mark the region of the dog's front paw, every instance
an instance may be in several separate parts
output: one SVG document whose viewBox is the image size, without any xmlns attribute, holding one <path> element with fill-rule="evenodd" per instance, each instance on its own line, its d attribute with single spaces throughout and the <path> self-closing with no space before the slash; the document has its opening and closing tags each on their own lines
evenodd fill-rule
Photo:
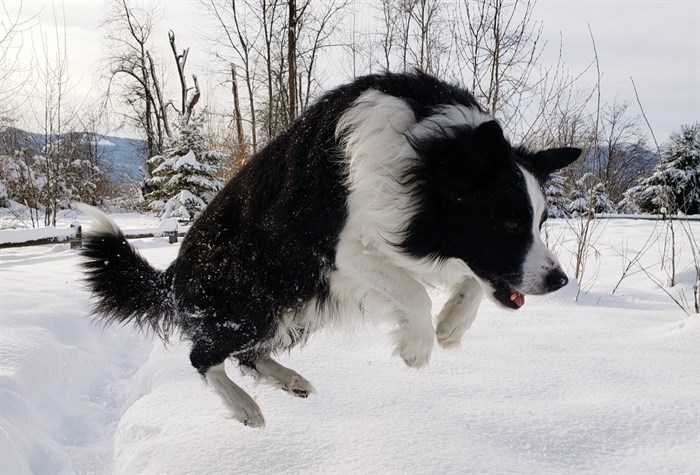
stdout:
<svg viewBox="0 0 700 475">
<path fill-rule="evenodd" d="M 436 335 L 439 345 L 444 348 L 451 348 L 458 347 L 466 331 L 470 328 L 476 317 L 483 293 L 478 282 L 474 279 L 469 278 L 454 290 L 438 316 L 437 321 L 437 328 Z"/>
<path fill-rule="evenodd" d="M 407 366 L 414 368 L 420 368 L 426 366 L 429 362 L 431 355 L 434 342 L 434 337 L 432 333 L 426 334 L 403 332 L 399 335 L 399 340 L 393 355 L 398 355 L 403 359 Z"/>
<path fill-rule="evenodd" d="M 438 343 L 441 347 L 446 349 L 459 347 L 462 337 L 464 332 L 457 328 L 449 322 L 440 322 L 437 327 L 436 335 Z"/>
</svg>

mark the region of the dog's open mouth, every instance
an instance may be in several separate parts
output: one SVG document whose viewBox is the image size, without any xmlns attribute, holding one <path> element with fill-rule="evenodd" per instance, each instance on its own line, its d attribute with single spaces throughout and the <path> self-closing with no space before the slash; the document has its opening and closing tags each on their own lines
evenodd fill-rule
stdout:
<svg viewBox="0 0 700 475">
<path fill-rule="evenodd" d="M 502 305 L 508 308 L 515 309 L 517 310 L 523 306 L 525 302 L 525 297 L 523 293 L 519 291 L 512 285 L 508 283 L 503 283 L 498 286 L 496 291 L 493 294 L 494 298 Z"/>
</svg>

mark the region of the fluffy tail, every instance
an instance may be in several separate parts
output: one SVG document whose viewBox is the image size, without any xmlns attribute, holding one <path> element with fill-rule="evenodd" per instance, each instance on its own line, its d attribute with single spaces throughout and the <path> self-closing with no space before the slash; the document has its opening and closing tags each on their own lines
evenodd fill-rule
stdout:
<svg viewBox="0 0 700 475">
<path fill-rule="evenodd" d="M 96 298 L 96 302 L 93 313 L 108 323 L 124 323 L 133 321 L 137 327 L 153 331 L 166 341 L 173 330 L 176 309 L 167 273 L 155 269 L 130 245 L 117 225 L 104 213 L 96 208 L 83 204 L 75 204 L 76 208 L 93 219 L 92 231 L 83 237 L 83 255 L 87 258 L 83 265 L 86 270 L 86 282 Z"/>
</svg>

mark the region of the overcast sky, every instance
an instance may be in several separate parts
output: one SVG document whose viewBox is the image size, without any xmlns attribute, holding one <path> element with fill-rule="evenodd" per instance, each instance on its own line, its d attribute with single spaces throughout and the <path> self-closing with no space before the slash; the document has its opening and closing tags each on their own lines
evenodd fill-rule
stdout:
<svg viewBox="0 0 700 475">
<path fill-rule="evenodd" d="M 682 124 L 700 120 L 700 2 L 696 0 L 619 1 L 611 0 L 538 0 L 534 17 L 544 23 L 544 39 L 549 43 L 541 62 L 556 62 L 560 37 L 563 41 L 563 57 L 573 72 L 581 71 L 594 59 L 589 27 L 595 38 L 603 78 L 602 93 L 604 102 L 629 101 L 638 112 L 630 77 L 634 78 L 645 110 L 658 138 L 662 141 Z M 102 0 L 66 0 L 52 2 L 59 13 L 59 22 L 64 9 L 69 63 L 73 81 L 77 84 L 76 95 L 92 101 L 98 89 L 94 82 L 101 74 L 100 59 L 106 51 L 98 25 L 105 15 L 105 6 Z M 209 24 L 194 0 L 166 0 L 157 3 L 161 18 L 153 37 L 159 40 L 163 58 L 170 60 L 166 31 L 172 28 L 177 34 L 179 47 L 191 46 L 188 71 L 200 73 L 200 78 L 205 77 L 208 63 L 201 34 Z M 4 0 L 3 4 L 10 12 L 16 12 L 21 4 L 24 19 L 35 14 L 47 31 L 53 29 L 52 3 L 47 1 Z M 327 87 L 332 87 L 344 79 L 339 75 L 329 74 Z M 591 71 L 583 80 L 592 85 L 595 81 L 595 72 Z M 203 87 L 211 87 L 212 81 L 204 81 Z"/>
</svg>

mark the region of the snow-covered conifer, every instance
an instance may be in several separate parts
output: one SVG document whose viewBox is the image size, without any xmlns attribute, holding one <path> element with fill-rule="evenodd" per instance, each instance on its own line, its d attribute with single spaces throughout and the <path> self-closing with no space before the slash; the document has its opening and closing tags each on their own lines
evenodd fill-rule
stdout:
<svg viewBox="0 0 700 475">
<path fill-rule="evenodd" d="M 617 207 L 609 198 L 603 183 L 598 183 L 589 190 L 589 204 L 594 209 L 596 213 L 617 213 Z"/>
<path fill-rule="evenodd" d="M 7 190 L 5 185 L 1 180 L 0 182 L 0 208 L 9 206 L 9 199 L 7 194 Z"/>
<path fill-rule="evenodd" d="M 695 124 L 682 126 L 680 133 L 674 133 L 662 149 L 659 163 L 651 176 L 640 181 L 638 185 L 630 189 L 626 194 L 626 199 L 635 201 L 642 211 L 654 213 L 671 213 L 700 214 L 700 122 Z"/>
<path fill-rule="evenodd" d="M 569 195 L 567 210 L 568 214 L 573 217 L 583 216 L 590 213 L 588 187 L 590 186 L 590 182 L 594 180 L 592 173 L 586 173 L 579 179 L 575 183 Z"/>
<path fill-rule="evenodd" d="M 545 186 L 545 190 L 548 212 L 548 216 L 552 218 L 566 218 L 568 215 L 567 205 L 568 207 L 568 200 L 566 193 L 565 179 L 559 172 L 552 174 Z"/>
<path fill-rule="evenodd" d="M 567 210 L 571 216 L 582 216 L 591 213 L 617 213 L 617 206 L 609 199 L 603 183 L 597 180 L 593 174 L 588 173 L 576 181 L 576 186 L 570 194 Z"/>
<path fill-rule="evenodd" d="M 184 222 L 190 222 L 198 216 L 222 186 L 221 181 L 216 178 L 216 174 L 228 158 L 220 152 L 206 149 L 206 141 L 202 131 L 203 121 L 201 116 L 190 117 L 186 124 L 181 121 L 176 137 L 162 154 L 151 158 L 149 162 L 153 168 L 152 176 L 145 184 L 148 189 L 154 190 L 147 194 L 145 198 L 150 208 L 160 212 L 162 218 L 177 218 Z"/>
</svg>

